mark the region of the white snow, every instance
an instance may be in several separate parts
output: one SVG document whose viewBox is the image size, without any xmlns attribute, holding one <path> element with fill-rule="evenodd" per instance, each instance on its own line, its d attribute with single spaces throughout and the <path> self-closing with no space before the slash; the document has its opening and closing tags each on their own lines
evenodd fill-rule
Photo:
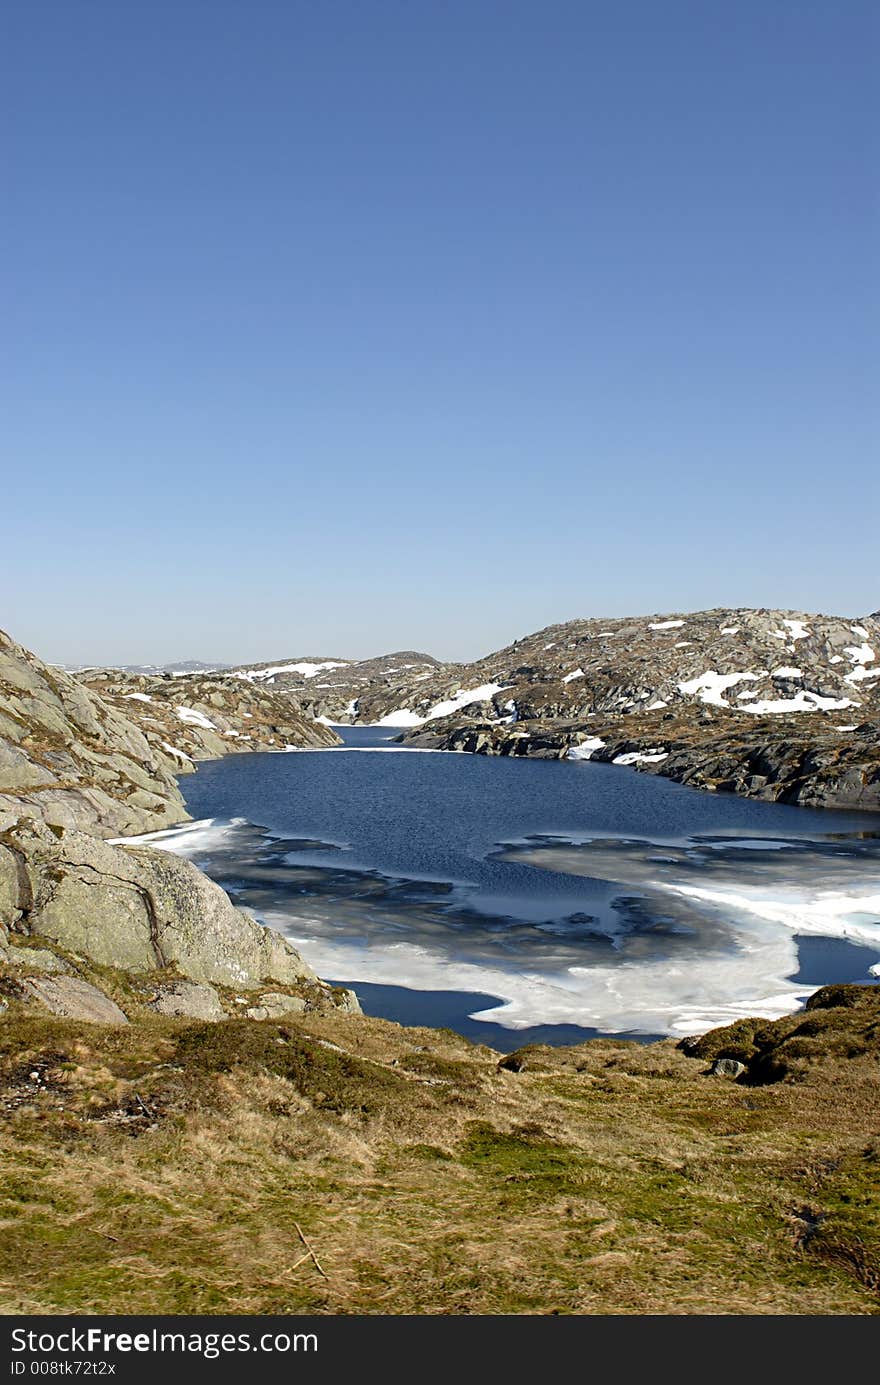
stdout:
<svg viewBox="0 0 880 1385">
<path fill-rule="evenodd" d="M 757 701 L 749 703 L 740 710 L 758 714 L 777 714 L 801 712 L 812 712 L 818 710 L 836 710 L 859 705 L 848 699 L 837 699 L 824 697 L 810 690 L 799 690 L 795 698 Z"/>
<path fill-rule="evenodd" d="M 720 627 L 720 633 L 726 635 L 734 635 L 738 633 L 741 627 L 739 626 L 730 626 L 726 627 Z"/>
<path fill-rule="evenodd" d="M 783 624 L 789 627 L 791 640 L 795 641 L 809 637 L 810 632 L 803 621 L 796 619 L 783 619 Z"/>
<path fill-rule="evenodd" d="M 776 638 L 784 641 L 789 638 L 784 631 L 774 631 L 770 633 Z"/>
<path fill-rule="evenodd" d="M 675 643 L 674 648 L 680 648 L 689 647 L 693 642 L 685 640 L 686 641 L 680 641 Z"/>
<path fill-rule="evenodd" d="M 649 623 L 647 628 L 651 630 L 664 630 L 684 627 L 684 620 L 670 620 L 665 622 Z"/>
<path fill-rule="evenodd" d="M 319 672 L 329 669 L 347 667 L 348 663 L 341 661 L 326 661 L 319 663 L 300 662 L 270 667 L 262 669 L 239 670 L 234 676 L 250 681 L 265 679 L 273 679 L 277 675 L 290 672 L 296 672 L 306 679 L 310 679 L 316 676 Z"/>
<path fill-rule="evenodd" d="M 496 694 L 512 686 L 490 683 L 475 688 L 459 691 L 452 697 L 437 703 L 430 707 L 422 717 L 408 708 L 399 708 L 387 714 L 373 725 L 379 726 L 410 727 L 424 724 L 429 721 L 450 715 L 472 704 L 489 700 Z"/>
<path fill-rule="evenodd" d="M 646 710 L 655 710 L 664 708 L 668 706 L 668 702 L 661 699 L 658 699 L 647 706 Z"/>
<path fill-rule="evenodd" d="M 400 727 L 409 727 L 423 724 L 426 719 L 407 709 L 397 709 L 383 717 L 375 724 L 379 726 Z"/>
<path fill-rule="evenodd" d="M 759 675 L 751 672 L 728 674 L 721 674 L 712 669 L 691 680 L 679 682 L 679 690 L 686 695 L 698 695 L 701 701 L 707 704 L 722 707 L 729 707 L 722 694 L 729 688 L 740 682 L 747 681 L 756 681 Z"/>
<path fill-rule="evenodd" d="M 643 763 L 657 763 L 668 757 L 668 752 L 659 749 L 646 752 L 631 752 L 622 754 L 614 758 L 612 763 L 616 765 L 627 766 Z"/>
<path fill-rule="evenodd" d="M 828 698 L 809 690 L 799 690 L 794 698 L 753 701 L 747 698 L 745 691 L 737 694 L 737 700 L 749 703 L 738 709 L 742 711 L 757 714 L 778 714 L 824 710 L 837 710 L 858 704 L 846 699 Z M 694 679 L 679 683 L 679 690 L 686 695 L 698 695 L 703 703 L 723 707 L 731 707 L 723 696 L 727 689 L 743 681 L 753 682 L 767 675 L 766 670 L 736 674 L 720 674 L 712 669 Z M 787 676 L 795 676 L 796 671 L 787 670 Z M 780 674 L 786 670 L 776 670 Z"/>
<path fill-rule="evenodd" d="M 866 641 L 859 646 L 849 646 L 845 648 L 844 652 L 855 666 L 851 672 L 845 676 L 844 681 L 853 684 L 873 677 L 880 676 L 880 668 L 869 670 L 865 667 L 869 662 L 874 662 L 876 656 L 874 651 Z"/>
<path fill-rule="evenodd" d="M 128 694 L 125 695 L 126 699 L 131 700 L 136 700 L 145 703 L 151 703 L 153 699 L 149 695 L 139 692 Z"/>
<path fill-rule="evenodd" d="M 216 731 L 218 729 L 214 723 L 206 716 L 197 710 L 180 705 L 176 709 L 176 715 L 181 722 L 196 725 L 202 728 Z"/>
<path fill-rule="evenodd" d="M 436 704 L 428 710 L 424 719 L 428 721 L 452 714 L 473 703 L 486 701 L 509 685 L 502 685 L 490 683 L 468 690 L 461 690 L 451 698 Z"/>
<path fill-rule="evenodd" d="M 192 757 L 176 747 L 164 741 L 160 744 L 165 751 L 175 757 L 183 760 L 192 763 Z"/>
<path fill-rule="evenodd" d="M 876 656 L 874 651 L 868 643 L 864 642 L 859 646 L 847 646 L 843 652 L 849 657 L 851 662 L 863 664 L 874 661 Z"/>
<path fill-rule="evenodd" d="M 851 628 L 853 633 L 857 635 L 860 639 L 866 640 L 869 636 L 869 632 L 861 625 L 853 625 Z"/>
<path fill-rule="evenodd" d="M 575 746 L 571 746 L 567 753 L 566 758 L 572 760 L 587 760 L 591 759 L 594 752 L 599 749 L 603 748 L 606 742 L 597 736 L 586 740 Z"/>
<path fill-rule="evenodd" d="M 783 666 L 771 671 L 770 678 L 803 678 L 803 671 L 794 667 Z"/>
<path fill-rule="evenodd" d="M 841 655 L 835 655 L 830 657 L 829 662 L 831 664 L 837 664 L 844 661 Z"/>
<path fill-rule="evenodd" d="M 565 684 L 585 676 L 583 668 L 578 668 L 564 677 L 561 681 Z"/>
</svg>

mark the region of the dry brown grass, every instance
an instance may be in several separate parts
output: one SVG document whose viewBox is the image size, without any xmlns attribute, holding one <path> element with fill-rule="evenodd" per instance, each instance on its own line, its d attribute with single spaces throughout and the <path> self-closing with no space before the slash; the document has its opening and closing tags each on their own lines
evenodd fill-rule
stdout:
<svg viewBox="0 0 880 1385">
<path fill-rule="evenodd" d="M 706 1062 L 665 1045 L 590 1044 L 571 1050 L 541 1050 L 520 1073 L 498 1069 L 498 1055 L 441 1031 L 404 1029 L 378 1020 L 329 1015 L 283 1023 L 202 1025 L 159 1019 L 114 1032 L 34 1018 L 7 1021 L 0 1033 L 0 1217 L 0 1289 L 5 1312 L 219 1313 L 862 1314 L 880 1309 L 877 1129 L 880 1113 L 875 1057 L 862 1055 L 792 1081 L 752 1088 L 706 1076 Z M 297 1222 L 318 1254 L 326 1280 L 303 1254 Z"/>
</svg>

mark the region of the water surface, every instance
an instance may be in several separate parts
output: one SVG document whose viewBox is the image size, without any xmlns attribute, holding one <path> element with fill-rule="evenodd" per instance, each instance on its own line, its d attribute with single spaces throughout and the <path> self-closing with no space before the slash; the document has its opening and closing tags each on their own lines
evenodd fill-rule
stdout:
<svg viewBox="0 0 880 1385">
<path fill-rule="evenodd" d="M 356 987 L 368 1012 L 454 1027 L 502 1048 L 535 1038 L 562 1043 L 597 1033 L 651 1035 L 696 1032 L 745 1014 L 778 1015 L 796 1009 L 816 986 L 832 980 L 870 981 L 880 961 L 880 821 L 873 815 L 795 808 L 700 792 L 631 770 L 586 762 L 535 761 L 407 750 L 393 745 L 393 728 L 341 728 L 346 748 L 275 755 L 237 755 L 205 764 L 180 783 L 196 824 L 164 836 L 161 843 L 190 856 L 259 916 L 288 935 L 320 973 Z"/>
</svg>

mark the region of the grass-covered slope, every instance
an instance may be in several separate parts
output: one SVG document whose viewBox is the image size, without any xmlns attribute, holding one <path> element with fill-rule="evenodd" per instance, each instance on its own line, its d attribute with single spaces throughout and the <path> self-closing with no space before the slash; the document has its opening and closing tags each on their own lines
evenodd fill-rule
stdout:
<svg viewBox="0 0 880 1385">
<path fill-rule="evenodd" d="M 871 1314 L 880 1310 L 880 989 L 845 987 L 819 992 L 807 1014 L 708 1036 L 687 1052 L 668 1041 L 652 1046 L 600 1041 L 569 1049 L 530 1049 L 513 1062 L 445 1031 L 413 1030 L 352 1015 L 298 1016 L 295 1020 L 198 1024 L 154 1016 L 115 1030 L 14 1014 L 0 1028 L 0 1289 L 6 1312 L 223 1313 Z M 750 1064 L 757 1051 L 780 1062 L 734 1081 L 708 1075 L 713 1058 L 731 1052 Z"/>
</svg>

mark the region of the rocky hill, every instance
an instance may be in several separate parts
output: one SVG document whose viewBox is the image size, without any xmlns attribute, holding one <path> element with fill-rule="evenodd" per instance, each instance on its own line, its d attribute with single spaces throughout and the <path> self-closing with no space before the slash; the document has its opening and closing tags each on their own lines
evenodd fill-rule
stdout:
<svg viewBox="0 0 880 1385">
<path fill-rule="evenodd" d="M 224 673 L 165 676 L 125 675 L 116 670 L 92 670 L 79 675 L 77 680 L 119 713 L 136 722 L 157 752 L 172 758 L 175 774 L 190 771 L 195 761 L 238 752 L 337 745 L 339 737 L 328 727 L 315 721 L 299 704 L 263 682 L 249 682 Z"/>
<path fill-rule="evenodd" d="M 235 677 L 293 696 L 306 714 L 334 721 L 352 721 L 360 719 L 359 702 L 365 695 L 369 706 L 375 697 L 386 698 L 399 686 L 411 686 L 433 677 L 443 666 L 430 655 L 413 651 L 398 651 L 393 653 L 362 660 L 351 660 L 315 656 L 239 667 L 233 671 Z"/>
<path fill-rule="evenodd" d="M 145 846 L 120 846 L 106 840 L 167 827 L 188 817 L 174 777 L 203 759 L 233 751 L 335 744 L 336 733 L 303 717 L 289 700 L 223 675 L 185 679 L 151 679 L 91 671 L 84 683 L 53 667 L 0 633 L 0 979 L 6 977 L 14 995 L 62 1014 L 119 1022 L 119 1012 L 95 984 L 94 967 L 113 967 L 146 977 L 157 1005 L 216 1018 L 236 999 L 228 992 L 271 985 L 276 1004 L 354 1003 L 346 996 L 333 998 L 284 939 L 254 921 L 188 861 Z"/>
<path fill-rule="evenodd" d="M 469 665 L 436 665 L 432 671 L 403 671 L 365 687 L 354 704 L 326 693 L 327 716 L 333 721 L 372 722 L 403 728 L 407 743 L 499 754 L 591 757 L 666 775 L 699 786 L 794 802 L 874 808 L 880 806 L 880 623 L 874 615 L 858 620 L 781 610 L 717 609 L 709 611 L 606 620 L 576 620 L 546 628 Z"/>
</svg>

